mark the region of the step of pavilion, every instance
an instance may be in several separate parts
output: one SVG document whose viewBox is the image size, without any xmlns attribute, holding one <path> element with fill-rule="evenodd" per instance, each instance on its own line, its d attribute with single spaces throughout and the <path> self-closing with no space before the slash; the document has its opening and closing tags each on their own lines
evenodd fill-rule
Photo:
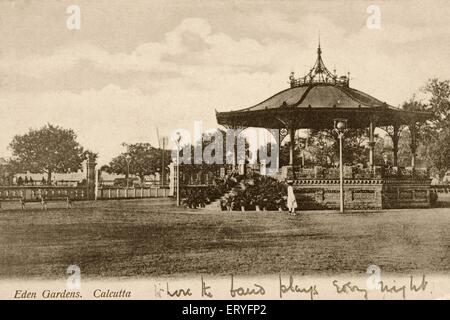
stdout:
<svg viewBox="0 0 450 320">
<path fill-rule="evenodd" d="M 199 208 L 202 210 L 211 211 L 220 211 L 220 199 L 217 200 L 212 202 L 208 204 L 203 208 Z"/>
<path fill-rule="evenodd" d="M 220 202 L 223 199 L 232 193 L 236 193 L 237 191 L 242 189 L 240 185 L 237 185 L 237 186 L 233 188 L 218 199 L 208 204 L 203 208 L 200 209 L 202 210 L 217 211 L 221 211 Z"/>
</svg>

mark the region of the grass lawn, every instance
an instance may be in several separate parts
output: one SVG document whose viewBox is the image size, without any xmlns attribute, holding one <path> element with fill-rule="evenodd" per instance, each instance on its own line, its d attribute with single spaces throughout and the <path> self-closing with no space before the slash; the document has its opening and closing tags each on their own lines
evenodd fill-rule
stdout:
<svg viewBox="0 0 450 320">
<path fill-rule="evenodd" d="M 403 273 L 408 272 L 450 272 L 450 209 L 412 209 L 365 212 L 354 212 L 342 215 L 329 211 L 307 211 L 293 217 L 281 212 L 212 212 L 177 208 L 168 200 L 146 199 L 76 203 L 72 210 L 63 209 L 61 204 L 49 204 L 49 211 L 40 211 L 39 205 L 31 206 L 24 211 L 5 209 L 0 212 L 0 278 L 58 278 L 65 277 L 67 266 L 77 264 L 85 278 L 207 274 L 214 275 L 234 274 L 243 275 L 288 273 L 307 274 L 364 273 L 368 265 L 373 264 L 380 266 L 383 272 Z"/>
</svg>

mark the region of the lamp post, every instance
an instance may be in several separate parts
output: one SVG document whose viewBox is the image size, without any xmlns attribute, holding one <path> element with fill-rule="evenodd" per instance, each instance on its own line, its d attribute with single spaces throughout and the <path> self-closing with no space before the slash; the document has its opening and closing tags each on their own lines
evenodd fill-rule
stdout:
<svg viewBox="0 0 450 320">
<path fill-rule="evenodd" d="M 335 119 L 334 122 L 334 128 L 333 130 L 337 135 L 339 139 L 339 150 L 340 182 L 340 212 L 344 214 L 344 192 L 343 183 L 344 179 L 343 174 L 343 137 L 347 127 L 347 120 L 345 119 Z"/>
<path fill-rule="evenodd" d="M 128 153 L 125 158 L 127 165 L 127 172 L 126 187 L 128 190 L 129 186 L 129 176 L 130 170 L 129 170 L 131 159 L 131 157 Z"/>
<path fill-rule="evenodd" d="M 177 178 L 176 179 L 177 183 L 176 184 L 176 197 L 177 197 L 176 201 L 176 205 L 179 206 L 180 206 L 180 189 L 179 191 L 180 182 L 179 184 L 180 178 L 179 160 L 180 146 L 181 136 L 180 132 L 176 132 L 174 138 L 177 148 L 176 167 L 177 168 L 176 173 Z"/>
<path fill-rule="evenodd" d="M 165 148 L 167 144 L 167 137 L 163 137 L 162 140 L 162 160 L 161 175 L 160 177 L 161 183 L 160 183 L 162 187 L 164 187 L 165 181 Z"/>
</svg>

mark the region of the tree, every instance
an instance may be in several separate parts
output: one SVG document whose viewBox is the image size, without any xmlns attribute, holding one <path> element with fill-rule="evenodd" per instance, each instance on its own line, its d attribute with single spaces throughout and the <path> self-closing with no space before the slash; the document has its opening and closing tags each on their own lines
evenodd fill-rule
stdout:
<svg viewBox="0 0 450 320">
<path fill-rule="evenodd" d="M 434 117 L 431 121 L 432 126 L 438 130 L 448 130 L 450 125 L 450 80 L 430 79 L 424 88 L 424 92 L 429 95 L 428 109 L 434 113 Z"/>
<path fill-rule="evenodd" d="M 303 162 L 306 166 L 311 166 L 316 165 L 327 166 L 339 162 L 339 144 L 336 134 L 329 130 L 315 130 L 309 129 L 306 137 L 299 136 L 295 136 L 294 164 L 298 166 L 302 163 L 302 156 L 304 157 Z M 366 130 L 360 129 L 350 129 L 344 136 L 344 151 L 343 158 L 344 164 L 355 164 L 360 163 L 365 164 L 368 160 L 368 152 L 366 145 L 369 139 Z M 284 166 L 289 164 L 290 156 L 290 149 L 291 141 L 289 141 L 281 146 L 279 154 L 280 160 L 280 166 Z M 261 146 L 258 152 L 270 149 L 270 143 L 265 146 Z M 381 138 L 375 135 L 375 141 L 382 146 Z M 375 157 L 375 163 L 382 163 L 382 157 Z"/>
<path fill-rule="evenodd" d="M 339 158 L 339 144 L 336 135 L 330 130 L 310 130 L 310 134 L 308 140 L 308 145 L 306 151 L 310 153 L 310 157 L 315 160 L 318 165 L 328 165 L 328 159 L 333 163 L 337 162 Z M 344 136 L 343 146 L 344 150 L 343 155 L 343 163 L 349 165 L 360 163 L 365 164 L 368 159 L 368 153 L 365 145 L 368 140 L 368 135 L 365 129 L 349 129 Z M 379 139 L 376 135 L 375 139 Z"/>
<path fill-rule="evenodd" d="M 10 162 L 6 162 L 4 159 L 0 158 L 0 185 L 4 186 L 11 185 L 13 180 L 14 173 L 14 169 L 12 166 Z"/>
<path fill-rule="evenodd" d="M 450 80 L 446 80 L 430 79 L 425 87 L 424 91 L 429 97 L 429 109 L 433 112 L 435 116 L 423 130 L 423 138 L 421 141 L 426 148 L 425 157 L 429 166 L 442 178 L 450 168 L 450 97 Z"/>
<path fill-rule="evenodd" d="M 449 144 L 450 138 L 450 128 L 446 128 L 448 129 L 443 130 L 438 134 L 434 137 L 433 141 L 428 145 L 427 152 L 427 160 L 429 165 L 431 165 L 431 170 L 442 178 L 445 174 L 450 168 L 450 148 Z"/>
<path fill-rule="evenodd" d="M 150 143 L 143 143 L 129 144 L 123 143 L 122 145 L 127 148 L 127 151 L 112 159 L 108 168 L 107 166 L 108 171 L 118 174 L 125 174 L 128 180 L 128 165 L 129 165 L 129 173 L 137 175 L 143 183 L 145 176 L 161 171 L 162 167 L 162 149 L 153 147 Z M 165 150 L 166 171 L 170 162 L 171 154 L 171 150 Z M 127 157 L 129 157 L 129 164 L 127 161 Z"/>
<path fill-rule="evenodd" d="M 426 110 L 433 113 L 433 118 L 421 125 L 417 130 L 418 135 L 417 138 L 419 144 L 418 149 L 419 157 L 425 160 L 428 167 L 435 173 L 439 174 L 441 178 L 450 168 L 450 145 L 449 141 L 450 135 L 450 80 L 429 79 L 422 91 L 427 97 L 426 103 L 419 102 L 413 98 L 409 101 L 403 104 L 403 108 L 409 110 Z"/>
<path fill-rule="evenodd" d="M 227 150 L 227 138 L 229 138 L 226 130 L 216 129 L 215 131 L 202 134 L 201 138 L 195 141 L 195 145 L 201 152 L 202 156 L 202 160 L 201 164 L 181 164 L 180 166 L 181 172 L 189 175 L 193 175 L 200 172 L 209 172 L 216 173 L 225 164 L 229 164 L 227 158 L 232 156 L 235 149 Z M 239 154 L 243 150 L 238 150 L 238 161 L 239 161 L 241 157 L 245 156 L 245 162 L 248 163 L 253 154 L 251 153 L 249 144 L 242 133 L 241 133 L 237 139 L 241 140 L 245 149 L 244 151 L 244 155 Z M 180 157 L 183 156 L 184 149 L 190 152 L 192 163 L 195 152 L 195 147 L 189 141 L 180 148 Z M 206 158 L 210 158 L 210 162 L 206 161 Z M 215 163 L 210 163 L 213 161 L 218 161 Z M 221 146 L 222 150 L 217 149 Z M 220 141 L 216 141 L 216 139 L 220 139 Z"/>
<path fill-rule="evenodd" d="M 18 171 L 28 170 L 32 172 L 47 173 L 47 182 L 51 184 L 51 177 L 53 172 L 65 173 L 75 171 L 81 168 L 81 165 L 86 155 L 82 147 L 76 140 L 77 136 L 72 129 L 65 129 L 58 126 L 48 124 L 39 129 L 30 129 L 29 132 L 23 135 L 16 135 L 13 139 L 9 146 L 12 151 L 11 165 Z"/>
<path fill-rule="evenodd" d="M 221 165 L 226 163 L 226 132 L 218 128 L 215 132 L 202 133 L 201 139 L 195 141 L 195 144 L 201 147 L 202 155 L 202 160 L 201 164 L 193 164 L 195 163 L 186 164 L 180 163 L 180 174 L 188 177 L 192 177 L 201 172 L 204 173 L 210 173 L 217 174 L 218 170 L 223 166 Z M 184 150 L 189 150 L 192 160 L 194 156 L 195 148 L 190 142 L 188 142 L 180 148 L 180 158 L 183 154 Z M 217 158 L 218 163 L 206 163 L 204 160 L 205 151 L 209 151 L 212 153 L 207 155 L 212 158 Z M 220 142 L 222 143 L 222 150 L 217 149 L 214 147 L 216 143 L 219 143 L 215 146 L 220 147 Z M 217 137 L 222 141 L 216 141 Z M 207 148 L 211 148 L 214 150 L 207 150 Z"/>
</svg>

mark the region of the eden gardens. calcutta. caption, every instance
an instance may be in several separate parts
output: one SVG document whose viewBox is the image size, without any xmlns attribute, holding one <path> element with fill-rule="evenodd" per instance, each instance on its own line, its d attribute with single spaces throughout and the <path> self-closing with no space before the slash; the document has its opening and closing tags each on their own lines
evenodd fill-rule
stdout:
<svg viewBox="0 0 450 320">
<path fill-rule="evenodd" d="M 21 290 L 16 290 L 14 295 L 14 299 L 83 299 L 84 297 L 80 291 L 74 291 L 65 289 L 60 291 L 56 291 L 46 289 L 41 291 Z M 90 295 L 86 297 L 87 299 L 98 298 L 102 299 L 121 298 L 132 298 L 132 291 L 123 289 L 119 290 L 101 289 L 95 289 Z"/>
<path fill-rule="evenodd" d="M 258 297 L 262 298 L 297 299 L 305 299 L 312 300 L 326 298 L 330 295 L 337 297 L 369 300 L 379 294 L 396 299 L 416 298 L 415 294 L 428 294 L 433 286 L 425 276 L 410 276 L 402 281 L 398 279 L 380 281 L 378 288 L 369 288 L 358 281 L 350 279 L 333 279 L 319 284 L 308 281 L 300 281 L 292 276 L 280 276 L 272 282 L 260 283 L 254 280 L 243 280 L 231 275 L 229 279 L 229 287 L 223 292 L 223 282 L 219 285 L 211 281 L 206 281 L 202 276 L 199 283 L 195 280 L 186 285 L 181 285 L 174 283 L 164 282 L 148 283 L 147 290 L 128 288 L 104 288 L 69 290 L 70 289 L 58 290 L 43 289 L 39 290 L 17 289 L 12 294 L 12 299 L 138 299 L 162 299 L 195 298 L 210 299 L 228 297 L 236 299 Z"/>
</svg>

